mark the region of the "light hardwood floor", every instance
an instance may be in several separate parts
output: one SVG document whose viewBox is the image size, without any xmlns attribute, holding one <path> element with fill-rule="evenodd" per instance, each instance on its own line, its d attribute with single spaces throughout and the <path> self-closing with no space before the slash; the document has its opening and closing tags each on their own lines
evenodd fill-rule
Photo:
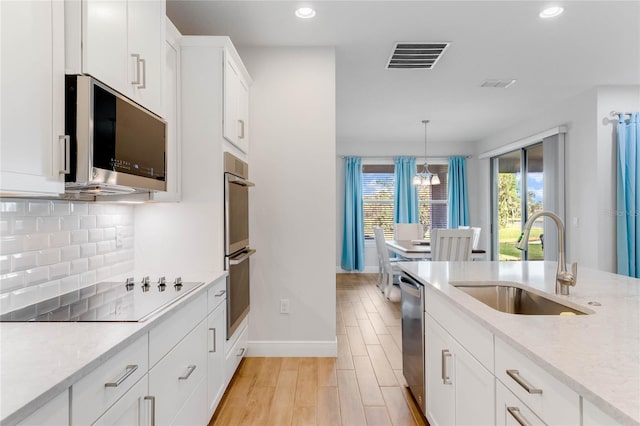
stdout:
<svg viewBox="0 0 640 426">
<path fill-rule="evenodd" d="M 297 425 L 359 426 L 372 425 L 428 425 L 408 391 L 402 374 L 400 296 L 397 286 L 392 292 L 388 302 L 376 287 L 376 276 L 372 274 L 336 274 L 337 309 L 336 328 L 338 344 L 338 358 L 244 358 L 209 426 L 232 425 L 272 425 L 276 426 Z"/>
</svg>

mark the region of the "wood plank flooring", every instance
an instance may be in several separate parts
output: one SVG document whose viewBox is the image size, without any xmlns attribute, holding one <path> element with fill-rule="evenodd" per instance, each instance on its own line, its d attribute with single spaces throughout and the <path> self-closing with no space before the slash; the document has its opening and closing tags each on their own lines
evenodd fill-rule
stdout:
<svg viewBox="0 0 640 426">
<path fill-rule="evenodd" d="M 419 426 L 428 425 L 408 391 L 402 373 L 400 296 L 398 288 L 393 289 L 390 300 L 386 300 L 375 284 L 376 276 L 372 274 L 336 274 L 337 310 L 336 324 L 338 345 L 338 358 L 244 358 L 209 425 L 260 425 L 287 426 L 291 425 L 364 426 Z"/>
</svg>

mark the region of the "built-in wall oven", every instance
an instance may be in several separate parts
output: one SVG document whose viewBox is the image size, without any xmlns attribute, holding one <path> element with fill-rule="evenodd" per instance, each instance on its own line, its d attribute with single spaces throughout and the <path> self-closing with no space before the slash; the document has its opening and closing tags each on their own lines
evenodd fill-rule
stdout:
<svg viewBox="0 0 640 426">
<path fill-rule="evenodd" d="M 249 247 L 249 190 L 254 184 L 248 181 L 248 164 L 229 153 L 224 152 L 224 201 L 225 241 L 225 267 L 228 272 L 227 285 L 227 339 L 230 338 L 248 314 L 250 306 L 250 256 L 256 252 Z"/>
</svg>

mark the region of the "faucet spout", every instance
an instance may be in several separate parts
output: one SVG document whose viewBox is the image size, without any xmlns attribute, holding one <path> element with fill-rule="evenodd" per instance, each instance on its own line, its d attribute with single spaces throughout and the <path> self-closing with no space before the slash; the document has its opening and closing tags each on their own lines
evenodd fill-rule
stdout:
<svg viewBox="0 0 640 426">
<path fill-rule="evenodd" d="M 572 272 L 567 271 L 565 257 L 565 228 L 560 217 L 553 213 L 548 211 L 542 211 L 534 214 L 528 219 L 524 226 L 523 232 L 516 244 L 516 248 L 526 251 L 528 248 L 528 241 L 531 228 L 533 224 L 538 218 L 543 216 L 551 218 L 557 226 L 558 234 L 558 265 L 556 277 L 556 294 L 565 295 L 569 295 L 569 286 L 576 286 L 577 270 L 577 263 L 572 264 Z"/>
</svg>

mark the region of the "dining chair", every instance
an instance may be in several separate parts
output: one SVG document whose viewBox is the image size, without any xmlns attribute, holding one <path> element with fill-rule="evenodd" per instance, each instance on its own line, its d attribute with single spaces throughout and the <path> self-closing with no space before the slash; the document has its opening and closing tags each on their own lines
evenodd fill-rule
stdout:
<svg viewBox="0 0 640 426">
<path fill-rule="evenodd" d="M 385 243 L 385 239 L 383 229 L 380 227 L 373 227 L 377 251 L 378 255 L 380 276 L 379 277 L 379 289 L 383 292 L 388 300 L 391 289 L 393 285 L 394 276 L 400 276 L 400 269 L 395 265 L 396 261 L 391 259 L 390 258 L 388 249 Z"/>
<path fill-rule="evenodd" d="M 479 227 L 459 226 L 458 229 L 471 229 L 474 231 L 472 249 L 474 250 L 478 248 L 481 231 L 481 229 L 483 228 Z"/>
<path fill-rule="evenodd" d="M 474 230 L 470 229 L 433 229 L 431 239 L 432 261 L 469 261 L 471 258 L 474 234 Z"/>
<path fill-rule="evenodd" d="M 424 239 L 424 228 L 422 224 L 416 223 L 394 223 L 394 240 L 411 240 Z"/>
</svg>

